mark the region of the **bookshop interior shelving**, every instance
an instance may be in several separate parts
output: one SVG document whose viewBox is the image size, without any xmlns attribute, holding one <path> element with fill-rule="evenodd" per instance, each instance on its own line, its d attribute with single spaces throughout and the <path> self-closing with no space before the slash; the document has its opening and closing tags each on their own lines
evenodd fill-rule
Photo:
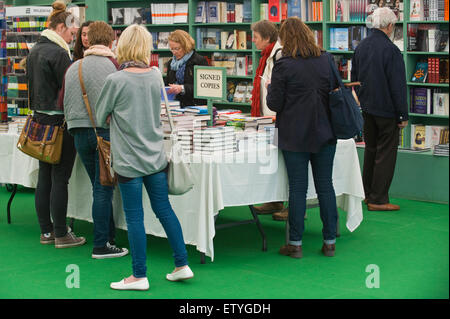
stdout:
<svg viewBox="0 0 450 319">
<path fill-rule="evenodd" d="M 247 33 L 247 47 L 243 50 L 196 48 L 199 53 L 210 58 L 216 53 L 234 53 L 249 56 L 252 62 L 252 67 L 247 75 L 231 75 L 226 77 L 230 80 L 245 81 L 252 84 L 261 53 L 256 49 L 251 41 L 251 23 L 259 21 L 265 13 L 261 8 L 271 0 L 239 0 L 225 1 L 230 3 L 250 5 L 250 17 L 243 17 L 242 23 L 218 22 L 210 23 L 196 22 L 197 6 L 200 0 L 155 0 L 151 1 L 103 0 L 86 0 L 82 1 L 71 1 L 74 4 L 86 7 L 86 20 L 102 20 L 112 24 L 111 11 L 114 8 L 150 7 L 150 3 L 187 3 L 188 9 L 188 17 L 186 23 L 176 24 L 171 23 L 163 24 L 144 24 L 150 32 L 168 32 L 178 29 L 182 29 L 190 33 L 193 38 L 197 39 L 198 29 L 241 30 Z M 426 61 L 430 58 L 448 59 L 448 52 L 427 52 L 432 50 L 414 51 L 410 49 L 409 29 L 413 27 L 426 28 L 435 28 L 448 31 L 448 1 L 439 0 L 434 2 L 446 3 L 447 7 L 446 21 L 435 21 L 443 19 L 415 19 L 410 22 L 410 5 L 412 0 L 403 0 L 402 19 L 397 22 L 396 26 L 399 31 L 397 45 L 402 52 L 406 68 L 408 92 L 408 102 L 410 106 L 414 97 L 410 93 L 410 88 L 420 88 L 436 90 L 448 94 L 449 90 L 448 77 L 448 62 L 447 66 L 447 83 L 416 83 L 411 80 L 416 68 L 417 62 Z M 311 17 L 302 20 L 314 31 L 320 33 L 323 48 L 337 57 L 350 61 L 354 51 L 350 42 L 347 48 L 334 48 L 332 39 L 334 30 L 338 28 L 357 28 L 364 29 L 366 25 L 364 14 L 344 17 L 344 21 L 337 21 L 336 11 L 331 9 L 338 0 L 305 0 L 300 2 L 320 4 L 321 8 L 321 21 L 312 21 Z M 404 147 L 411 147 L 411 127 L 417 124 L 445 126 L 449 125 L 449 115 L 421 114 L 415 113 L 411 108 L 409 125 L 403 130 L 400 143 Z M 54 1 L 36 0 L 10 0 L 5 3 L 13 6 L 29 5 L 49 5 Z M 239 108 L 246 112 L 250 112 L 250 103 L 237 103 L 220 101 L 213 104 L 220 108 Z M 170 50 L 166 49 L 155 49 L 154 53 L 162 57 L 171 57 Z M 113 25 L 113 30 L 123 30 L 127 25 Z M 364 4 L 368 4 L 373 1 L 365 0 L 351 0 Z M 342 0 L 341 2 L 350 2 L 350 0 Z M 347 75 L 350 71 L 350 66 L 348 66 Z M 349 81 L 348 77 L 344 80 Z"/>
</svg>

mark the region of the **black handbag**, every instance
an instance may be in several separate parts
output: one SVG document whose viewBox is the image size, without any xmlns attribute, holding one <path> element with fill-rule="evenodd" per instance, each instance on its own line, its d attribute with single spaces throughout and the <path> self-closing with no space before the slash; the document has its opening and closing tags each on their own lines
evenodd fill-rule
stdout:
<svg viewBox="0 0 450 319">
<path fill-rule="evenodd" d="M 345 87 L 340 76 L 332 58 L 330 54 L 328 56 L 331 70 L 330 75 L 330 86 L 331 90 L 329 93 L 329 98 L 330 120 L 334 135 L 339 139 L 348 139 L 359 135 L 363 128 L 363 123 L 364 123 L 360 108 L 352 94 L 352 89 Z M 338 88 L 334 90 L 334 85 L 335 81 L 333 79 L 337 80 L 339 84 Z"/>
</svg>

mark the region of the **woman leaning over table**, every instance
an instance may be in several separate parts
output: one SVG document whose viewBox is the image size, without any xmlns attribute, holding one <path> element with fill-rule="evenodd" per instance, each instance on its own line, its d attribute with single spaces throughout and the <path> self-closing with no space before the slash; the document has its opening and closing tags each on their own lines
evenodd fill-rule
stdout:
<svg viewBox="0 0 450 319">
<path fill-rule="evenodd" d="M 160 124 L 160 111 L 161 106 L 159 73 L 149 68 L 152 39 L 151 35 L 143 26 L 131 25 L 125 29 L 119 40 L 116 53 L 121 70 L 108 76 L 98 99 L 96 107 L 96 118 L 99 126 L 106 127 L 110 121 L 111 150 L 114 170 L 118 175 L 119 185 L 127 224 L 129 244 L 131 250 L 133 275 L 118 282 L 111 283 L 111 288 L 121 290 L 147 290 L 149 285 L 146 275 L 146 237 L 142 199 L 142 185 L 144 185 L 151 203 L 152 209 L 163 226 L 174 254 L 175 270 L 166 276 L 167 280 L 174 281 L 192 278 L 194 275 L 188 265 L 187 254 L 180 224 L 169 202 L 167 179 L 165 169 L 168 164 L 163 143 L 163 134 Z"/>
<path fill-rule="evenodd" d="M 165 84 L 171 87 L 167 93 L 176 94 L 176 99 L 180 101 L 181 107 L 196 105 L 202 105 L 206 104 L 206 101 L 201 99 L 194 99 L 194 65 L 203 65 L 207 67 L 208 63 L 206 59 L 195 51 L 195 41 L 186 31 L 180 30 L 176 30 L 171 32 L 168 39 L 170 49 L 174 56 L 168 62 L 167 75 L 165 79 Z"/>
<path fill-rule="evenodd" d="M 70 12 L 67 12 L 65 4 L 61 2 L 56 2 L 52 4 L 53 10 L 48 19 L 48 29 L 44 30 L 36 44 L 31 50 L 26 60 L 26 71 L 29 87 L 30 109 L 34 110 L 34 120 L 40 124 L 49 125 L 62 125 L 64 121 L 63 109 L 58 104 L 58 94 L 62 87 L 64 75 L 71 62 L 71 57 L 69 45 L 78 29 L 72 26 L 74 19 Z M 66 225 L 68 193 L 68 182 L 71 174 L 76 154 L 73 137 L 64 129 L 61 160 L 59 164 L 50 164 L 40 161 L 38 179 L 35 195 L 35 206 L 41 230 L 40 244 L 54 244 L 56 248 L 64 248 L 78 246 L 85 243 L 85 238 L 75 236 Z"/>
<path fill-rule="evenodd" d="M 282 24 L 279 35 L 282 46 L 283 56 L 275 63 L 270 84 L 268 88 L 267 104 L 269 108 L 277 113 L 276 124 L 278 136 L 277 145 L 282 151 L 287 170 L 289 185 L 289 242 L 280 249 L 281 254 L 297 258 L 302 258 L 302 238 L 304 230 L 304 216 L 306 209 L 306 197 L 308 186 L 308 164 L 311 163 L 314 182 L 320 206 L 320 214 L 323 225 L 323 241 L 322 252 L 327 256 L 334 256 L 336 236 L 337 212 L 336 201 L 332 178 L 333 162 L 336 149 L 336 139 L 333 133 L 329 119 L 328 94 L 330 90 L 330 70 L 329 56 L 316 45 L 314 34 L 299 18 L 291 17 Z M 334 79 L 334 87 L 338 86 Z"/>
</svg>

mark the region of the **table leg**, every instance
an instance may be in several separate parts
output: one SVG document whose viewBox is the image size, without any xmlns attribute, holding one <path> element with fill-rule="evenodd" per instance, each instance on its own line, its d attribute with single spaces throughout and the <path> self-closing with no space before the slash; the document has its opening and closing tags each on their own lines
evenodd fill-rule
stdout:
<svg viewBox="0 0 450 319">
<path fill-rule="evenodd" d="M 267 243 L 266 236 L 264 232 L 263 228 L 258 217 L 258 214 L 254 211 L 254 207 L 253 205 L 249 205 L 250 210 L 253 216 L 255 222 L 262 237 L 263 241 L 263 246 L 262 250 L 265 251 L 267 251 Z"/>
<path fill-rule="evenodd" d="M 7 218 L 8 224 L 11 224 L 11 214 L 10 212 L 11 204 L 14 198 L 17 191 L 17 184 L 13 184 L 12 189 L 12 193 L 8 202 L 7 207 Z"/>
</svg>

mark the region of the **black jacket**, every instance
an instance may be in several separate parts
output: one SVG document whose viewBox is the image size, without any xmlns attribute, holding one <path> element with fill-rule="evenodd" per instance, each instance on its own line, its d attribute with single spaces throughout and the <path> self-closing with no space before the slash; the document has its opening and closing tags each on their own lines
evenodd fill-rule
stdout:
<svg viewBox="0 0 450 319">
<path fill-rule="evenodd" d="M 306 152 L 317 153 L 327 143 L 337 143 L 330 122 L 329 106 L 330 77 L 331 71 L 327 53 L 322 53 L 321 57 L 313 57 L 305 59 L 300 56 L 296 58 L 285 56 L 276 61 L 272 72 L 271 83 L 268 88 L 267 105 L 271 110 L 277 112 L 276 123 L 278 130 L 278 147 L 283 150 L 298 152 Z"/>
<path fill-rule="evenodd" d="M 184 83 L 181 83 L 184 85 L 185 93 L 183 94 L 177 94 L 176 99 L 180 101 L 180 105 L 183 107 L 187 106 L 200 105 L 204 105 L 207 103 L 206 100 L 200 99 L 194 99 L 194 65 L 202 65 L 207 66 L 208 64 L 207 60 L 201 55 L 194 51 L 194 52 L 190 59 L 186 63 L 185 73 L 184 78 Z M 170 66 L 172 59 L 168 61 L 167 75 L 165 79 L 165 85 L 174 84 L 182 84 L 177 82 L 176 77 L 176 71 L 171 70 Z"/>
<path fill-rule="evenodd" d="M 67 69 L 71 63 L 68 53 L 61 47 L 42 35 L 31 50 L 27 58 L 26 65 L 26 70 L 29 87 L 30 109 L 35 110 L 62 110 L 58 103 L 58 93 L 62 86 L 64 76 Z"/>
<path fill-rule="evenodd" d="M 401 53 L 397 46 L 392 43 L 385 33 L 375 28 L 371 34 L 360 42 L 355 51 L 352 61 L 351 81 L 361 81 L 361 86 L 356 88 L 356 92 L 360 101 L 363 111 L 376 116 L 388 118 L 394 118 L 399 122 L 408 120 L 407 90 L 405 64 Z"/>
</svg>

